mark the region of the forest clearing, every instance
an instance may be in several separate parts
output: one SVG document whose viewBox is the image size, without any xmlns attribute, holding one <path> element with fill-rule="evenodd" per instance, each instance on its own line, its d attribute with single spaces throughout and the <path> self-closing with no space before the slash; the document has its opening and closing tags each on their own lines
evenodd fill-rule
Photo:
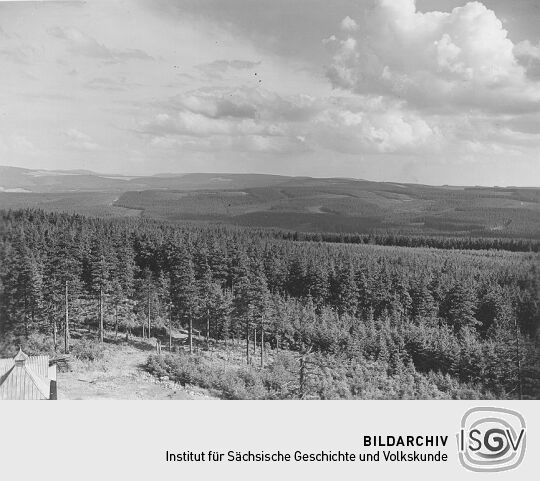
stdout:
<svg viewBox="0 0 540 481">
<path fill-rule="evenodd" d="M 145 371 L 145 365 L 149 355 L 153 348 L 152 342 L 144 340 L 136 340 L 138 342 L 106 345 L 101 359 L 93 361 L 72 360 L 69 370 L 60 373 L 58 378 L 59 394 L 58 399 L 63 400 L 172 400 L 215 399 L 206 392 L 196 387 L 185 387 L 173 382 L 161 380 Z"/>
</svg>

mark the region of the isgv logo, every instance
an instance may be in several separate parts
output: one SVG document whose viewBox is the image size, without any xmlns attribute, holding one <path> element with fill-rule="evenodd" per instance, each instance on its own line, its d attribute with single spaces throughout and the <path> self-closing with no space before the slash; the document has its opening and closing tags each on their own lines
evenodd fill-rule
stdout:
<svg viewBox="0 0 540 481">
<path fill-rule="evenodd" d="M 458 435 L 458 446 L 460 463 L 468 470 L 478 472 L 499 472 L 516 468 L 522 461 L 525 453 L 526 445 L 526 430 L 525 421 L 522 415 L 510 409 L 489 407 L 475 407 L 466 412 L 462 419 L 460 431 Z"/>
</svg>

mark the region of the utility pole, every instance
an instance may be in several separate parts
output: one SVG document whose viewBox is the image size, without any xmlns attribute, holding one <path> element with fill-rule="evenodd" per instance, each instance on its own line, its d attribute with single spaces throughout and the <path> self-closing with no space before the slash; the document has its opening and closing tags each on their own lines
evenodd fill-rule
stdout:
<svg viewBox="0 0 540 481">
<path fill-rule="evenodd" d="M 169 334 L 169 351 L 172 352 L 172 315 L 171 308 L 169 305 L 169 330 L 168 328 Z"/>
<path fill-rule="evenodd" d="M 264 330 L 262 326 L 261 327 L 261 331 L 260 350 L 260 363 L 262 369 L 264 366 Z"/>
<path fill-rule="evenodd" d="M 209 308 L 207 308 L 206 317 L 206 340 L 207 350 L 211 349 L 210 348 L 210 335 L 209 337 L 210 329 L 210 321 Z"/>
<path fill-rule="evenodd" d="M 57 345 L 57 324 L 56 317 L 54 317 L 53 320 L 53 339 L 54 349 L 56 353 Z"/>
<path fill-rule="evenodd" d="M 148 319 L 148 339 L 152 338 L 151 337 L 151 306 L 150 297 L 151 299 L 150 291 L 150 287 L 148 287 L 147 303 Z"/>
<path fill-rule="evenodd" d="M 247 318 L 246 323 L 246 359 L 248 366 L 250 363 L 250 351 L 249 340 L 250 334 L 249 325 L 249 321 Z"/>
<path fill-rule="evenodd" d="M 189 316 L 189 329 L 188 333 L 189 341 L 189 353 L 192 354 L 193 352 L 193 322 L 191 310 L 190 309 Z"/>
<path fill-rule="evenodd" d="M 516 343 L 516 349 L 517 367 L 519 395 L 519 399 L 522 400 L 523 395 L 522 388 L 522 380 L 521 363 L 520 340 L 520 335 L 518 323 L 516 318 L 514 315 L 514 323 Z"/>
<path fill-rule="evenodd" d="M 68 282 L 66 279 L 65 284 L 65 314 L 64 337 L 64 350 L 65 354 L 69 354 L 70 346 L 70 342 L 69 319 L 69 309 Z"/>
<path fill-rule="evenodd" d="M 305 394 L 305 361 L 303 355 L 300 359 L 299 380 L 300 395 L 300 399 L 303 399 Z"/>
<path fill-rule="evenodd" d="M 103 289 L 101 285 L 100 287 L 99 302 L 99 337 L 100 343 L 103 343 L 104 339 L 104 329 L 103 308 Z"/>
<path fill-rule="evenodd" d="M 114 308 L 115 316 L 115 339 L 119 338 L 118 337 L 118 303 L 116 300 Z"/>
</svg>

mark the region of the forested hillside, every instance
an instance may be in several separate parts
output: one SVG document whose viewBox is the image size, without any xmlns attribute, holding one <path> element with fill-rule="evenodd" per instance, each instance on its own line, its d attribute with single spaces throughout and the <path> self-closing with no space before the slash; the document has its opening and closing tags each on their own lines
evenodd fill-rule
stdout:
<svg viewBox="0 0 540 481">
<path fill-rule="evenodd" d="M 44 171 L 0 166 L 0 207 L 4 209 L 38 208 L 50 212 L 68 212 L 99 217 L 139 217 L 180 223 L 194 222 L 277 229 L 292 232 L 314 233 L 352 237 L 359 235 L 385 236 L 385 244 L 395 237 L 433 238 L 448 237 L 464 239 L 456 246 L 467 248 L 466 239 L 491 239 L 491 247 L 507 249 L 515 242 L 514 250 L 540 250 L 540 188 L 512 187 L 435 186 L 371 181 L 348 178 L 328 178 L 294 177 L 260 174 L 162 174 L 148 177 L 103 175 L 85 171 Z M 444 247 L 445 242 L 438 241 L 436 247 Z"/>
<path fill-rule="evenodd" d="M 173 354 L 150 359 L 150 371 L 183 379 L 216 385 L 242 383 L 243 391 L 226 397 L 281 398 L 511 398 L 540 399 L 540 273 L 537 253 L 496 250 L 458 250 L 464 246 L 456 241 L 455 250 L 322 242 L 318 240 L 289 239 L 250 229 L 210 225 L 177 225 L 142 219 L 109 220 L 31 210 L 0 211 L 0 356 L 33 336 L 48 336 L 62 352 L 73 330 L 92 330 L 96 345 L 103 341 L 105 332 L 117 332 L 128 341 L 134 336 L 155 337 L 165 344 L 172 329 L 187 329 L 188 344 L 173 346 Z M 205 345 L 227 350 L 244 346 L 244 367 L 216 370 L 189 354 L 194 340 L 193 329 L 206 338 Z M 70 314 L 67 332 L 65 320 L 66 306 Z"/>
</svg>

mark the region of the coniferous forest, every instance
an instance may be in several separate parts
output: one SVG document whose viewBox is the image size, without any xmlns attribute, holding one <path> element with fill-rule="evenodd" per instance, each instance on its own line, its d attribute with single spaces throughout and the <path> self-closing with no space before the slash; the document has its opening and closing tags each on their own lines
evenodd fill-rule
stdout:
<svg viewBox="0 0 540 481">
<path fill-rule="evenodd" d="M 140 339 L 155 339 L 159 354 L 150 355 L 145 369 L 155 375 L 216 390 L 225 398 L 310 399 L 540 399 L 540 273 L 537 253 L 482 248 L 478 240 L 472 250 L 463 250 L 463 239 L 445 239 L 443 248 L 384 245 L 310 236 L 278 235 L 269 231 L 230 226 L 195 224 L 180 225 L 145 219 L 101 219 L 29 209 L 0 212 L 0 355 L 11 355 L 15 346 L 69 353 L 77 338 L 86 337 L 89 349 L 97 349 L 107 340 L 125 344 Z M 211 363 L 211 353 L 221 352 L 224 363 Z M 430 245 L 417 237 L 411 245 Z M 489 240 L 487 248 L 497 245 L 497 240 Z"/>
</svg>

